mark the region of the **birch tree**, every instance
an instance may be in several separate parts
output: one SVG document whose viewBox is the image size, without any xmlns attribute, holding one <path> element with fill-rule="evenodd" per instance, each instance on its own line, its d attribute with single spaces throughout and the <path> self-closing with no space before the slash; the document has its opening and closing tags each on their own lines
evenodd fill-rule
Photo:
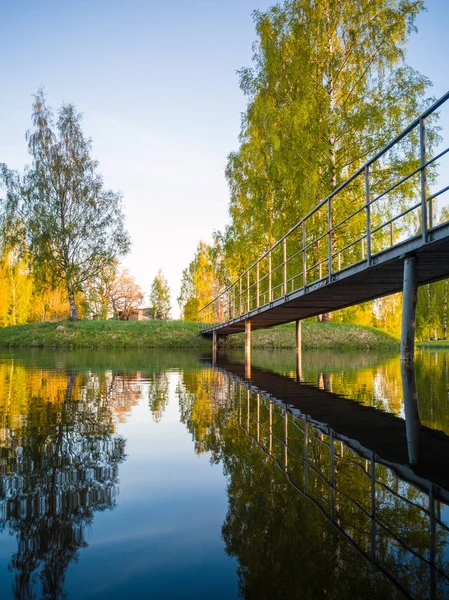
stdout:
<svg viewBox="0 0 449 600">
<path fill-rule="evenodd" d="M 240 69 L 240 87 L 248 99 L 247 111 L 243 114 L 239 149 L 229 155 L 226 173 L 231 193 L 230 208 L 231 222 L 224 237 L 227 260 L 231 269 L 241 272 L 288 230 L 392 138 L 428 104 L 426 89 L 430 82 L 405 63 L 405 49 L 417 15 L 425 6 L 421 0 L 286 0 L 265 11 L 254 13 L 257 34 L 252 67 Z M 373 184 L 373 193 L 388 188 L 388 177 L 395 177 L 412 164 L 412 157 L 406 146 L 408 139 L 402 147 L 400 160 L 395 160 L 395 171 L 384 170 Z M 352 190 L 335 202 L 335 218 L 353 205 L 359 190 Z M 348 224 L 347 231 L 338 231 L 340 237 L 352 234 Z M 399 194 L 391 200 L 391 205 L 403 200 Z"/>
<path fill-rule="evenodd" d="M 160 268 L 153 281 L 149 298 L 152 311 L 155 319 L 159 319 L 164 320 L 169 319 L 171 309 L 170 296 L 170 290 L 167 279 L 165 277 L 161 269 Z"/>
<path fill-rule="evenodd" d="M 75 295 L 129 249 L 129 237 L 124 227 L 121 194 L 104 188 L 103 179 L 97 171 L 98 163 L 91 157 L 92 141 L 85 137 L 81 128 L 82 116 L 72 104 L 63 104 L 59 110 L 55 121 L 52 111 L 47 105 L 43 91 L 39 90 L 34 97 L 32 112 L 33 129 L 27 133 L 28 148 L 32 158 L 32 164 L 21 175 L 8 169 L 4 163 L 0 165 L 1 182 L 6 190 L 6 196 L 2 202 L 4 230 L 7 238 L 9 229 L 14 231 L 14 244 L 19 243 L 31 265 L 36 280 L 55 287 L 64 285 L 70 305 L 70 319 L 75 320 L 79 319 Z"/>
</svg>

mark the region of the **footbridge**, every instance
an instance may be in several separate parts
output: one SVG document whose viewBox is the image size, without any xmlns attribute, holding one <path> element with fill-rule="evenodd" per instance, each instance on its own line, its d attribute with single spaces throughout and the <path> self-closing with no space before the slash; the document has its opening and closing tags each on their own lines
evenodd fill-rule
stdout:
<svg viewBox="0 0 449 600">
<path fill-rule="evenodd" d="M 250 350 L 251 330 L 266 328 L 293 321 L 297 321 L 297 343 L 300 344 L 300 323 L 302 319 L 347 307 L 403 290 L 401 358 L 413 360 L 417 287 L 449 277 L 449 113 L 449 91 L 423 113 L 293 227 L 230 285 L 200 311 L 200 321 L 204 324 L 202 334 L 213 338 L 215 355 L 217 337 L 246 331 L 247 354 Z"/>
</svg>

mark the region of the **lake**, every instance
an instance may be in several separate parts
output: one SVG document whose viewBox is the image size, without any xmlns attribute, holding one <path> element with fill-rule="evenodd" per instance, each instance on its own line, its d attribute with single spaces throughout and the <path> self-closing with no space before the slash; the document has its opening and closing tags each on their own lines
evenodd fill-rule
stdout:
<svg viewBox="0 0 449 600">
<path fill-rule="evenodd" d="M 227 353 L 213 367 L 209 358 L 190 351 L 93 352 L 8 351 L 0 349 L 0 599 L 103 599 L 190 598 L 301 599 L 449 598 L 449 352 L 418 351 L 414 372 L 402 369 L 397 355 L 371 352 L 304 352 L 298 367 L 294 351 L 253 351 L 251 379 L 246 381 L 243 352 Z"/>
</svg>

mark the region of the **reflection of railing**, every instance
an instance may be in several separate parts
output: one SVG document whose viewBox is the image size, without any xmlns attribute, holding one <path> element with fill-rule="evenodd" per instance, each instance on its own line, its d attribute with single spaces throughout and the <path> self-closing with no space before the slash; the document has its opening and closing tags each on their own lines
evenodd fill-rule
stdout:
<svg viewBox="0 0 449 600">
<path fill-rule="evenodd" d="M 346 541 L 377 568 L 408 597 L 438 597 L 438 593 L 449 588 L 449 565 L 446 557 L 449 540 L 449 527 L 441 518 L 442 509 L 447 509 L 448 493 L 437 486 L 420 478 L 408 481 L 398 474 L 401 468 L 396 469 L 365 448 L 353 448 L 348 440 L 342 441 L 338 435 L 325 425 L 312 422 L 298 411 L 282 405 L 270 396 L 229 374 L 226 396 L 230 399 L 239 425 L 245 432 L 287 477 L 291 485 L 302 495 L 308 498 Z M 414 573 L 414 585 L 406 579 Z"/>
<path fill-rule="evenodd" d="M 307 291 L 308 287 L 322 280 L 331 281 L 332 275 L 358 263 L 371 264 L 373 257 L 403 241 L 420 236 L 423 244 L 428 241 L 428 233 L 449 219 L 447 212 L 437 213 L 435 200 L 449 190 L 448 182 L 433 193 L 428 194 L 428 178 L 435 178 L 439 160 L 449 152 L 448 146 L 429 158 L 426 153 L 426 122 L 449 98 L 448 92 L 311 211 L 234 282 L 200 311 L 200 321 L 208 326 L 223 324 L 267 305 L 294 292 Z"/>
</svg>

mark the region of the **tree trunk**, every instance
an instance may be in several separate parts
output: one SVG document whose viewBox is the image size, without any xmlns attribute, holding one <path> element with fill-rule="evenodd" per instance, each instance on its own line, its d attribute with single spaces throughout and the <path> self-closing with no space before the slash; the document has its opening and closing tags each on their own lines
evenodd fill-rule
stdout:
<svg viewBox="0 0 449 600">
<path fill-rule="evenodd" d="M 79 319 L 78 309 L 77 308 L 74 296 L 74 292 L 72 286 L 68 284 L 68 296 L 70 307 L 70 317 L 69 317 L 71 321 L 78 321 Z"/>
<path fill-rule="evenodd" d="M 337 107 L 334 74 L 330 63 L 335 51 L 335 44 L 330 30 L 331 28 L 329 11 L 329 7 L 325 3 L 324 12 L 327 30 L 327 46 L 329 62 L 326 66 L 327 89 L 328 101 L 328 132 L 329 154 L 329 166 L 330 188 L 332 192 L 337 186 L 337 154 L 334 115 Z M 330 313 L 323 313 L 318 320 L 318 322 L 330 322 Z M 335 240 L 332 238 L 331 246 L 333 251 Z M 333 238 L 335 234 L 330 234 Z"/>
</svg>

